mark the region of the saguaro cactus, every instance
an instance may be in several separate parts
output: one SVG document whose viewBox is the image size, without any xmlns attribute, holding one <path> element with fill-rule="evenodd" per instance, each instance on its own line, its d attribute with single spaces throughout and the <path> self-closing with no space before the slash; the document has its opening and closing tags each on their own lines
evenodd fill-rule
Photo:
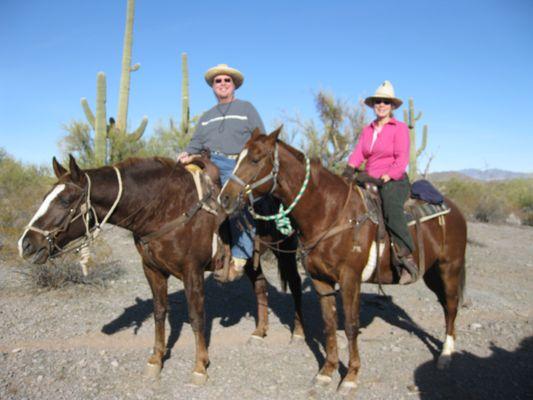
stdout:
<svg viewBox="0 0 533 400">
<path fill-rule="evenodd" d="M 97 96 L 96 119 L 92 112 L 86 99 L 82 97 L 81 101 L 83 109 L 91 126 L 95 131 L 95 160 L 97 165 L 101 165 L 110 161 L 119 161 L 113 157 L 113 154 L 123 154 L 122 149 L 115 149 L 114 147 L 137 141 L 142 137 L 148 122 L 148 118 L 144 116 L 138 128 L 129 134 L 127 132 L 127 118 L 131 72 L 138 70 L 140 66 L 138 63 L 131 67 L 131 61 L 134 12 L 134 0 L 128 0 L 127 7 L 126 29 L 125 30 L 123 52 L 122 66 L 119 96 L 119 104 L 116 125 L 112 118 L 110 118 L 110 124 L 106 126 L 106 84 L 105 75 L 102 71 L 98 74 L 97 89 Z M 106 139 L 109 139 L 111 148 L 106 152 Z M 112 160 L 109 159 L 111 154 Z"/>
<path fill-rule="evenodd" d="M 127 122 L 130 86 L 131 72 L 137 71 L 140 67 L 140 64 L 131 65 L 132 54 L 133 34 L 134 10 L 135 4 L 134 0 L 128 0 L 127 7 L 127 12 L 125 32 L 124 36 L 123 53 L 121 75 L 119 94 L 119 103 L 115 129 L 121 134 L 127 134 Z M 149 118 L 145 116 L 136 130 L 131 133 L 130 139 L 135 141 L 140 139 L 144 132 Z"/>
<path fill-rule="evenodd" d="M 138 63 L 131 67 L 133 36 L 134 9 L 135 5 L 134 0 L 128 0 L 126 22 L 123 46 L 122 64 L 120 85 L 119 92 L 119 101 L 116 125 L 118 130 L 126 132 L 129 97 L 131 72 L 138 70 L 140 66 Z"/>
<path fill-rule="evenodd" d="M 182 62 L 182 112 L 181 129 L 184 134 L 187 134 L 189 131 L 190 115 L 189 100 L 189 79 L 188 74 L 187 55 L 184 51 L 181 56 Z"/>
<path fill-rule="evenodd" d="M 105 164 L 107 159 L 106 142 L 108 135 L 108 128 L 106 124 L 106 77 L 103 71 L 97 74 L 96 114 L 96 117 L 92 112 L 86 98 L 81 98 L 81 104 L 89 123 L 95 132 L 94 145 L 95 162 L 97 167 Z"/>
<path fill-rule="evenodd" d="M 422 116 L 422 112 L 418 112 L 418 114 L 415 118 L 414 101 L 410 97 L 408 110 L 404 108 L 404 122 L 408 125 L 409 129 L 410 137 L 410 157 L 408 173 L 412 181 L 417 177 L 418 172 L 417 165 L 417 160 L 426 147 L 427 141 L 428 126 L 426 125 L 423 126 L 422 142 L 420 148 L 416 149 L 416 123 Z"/>
</svg>

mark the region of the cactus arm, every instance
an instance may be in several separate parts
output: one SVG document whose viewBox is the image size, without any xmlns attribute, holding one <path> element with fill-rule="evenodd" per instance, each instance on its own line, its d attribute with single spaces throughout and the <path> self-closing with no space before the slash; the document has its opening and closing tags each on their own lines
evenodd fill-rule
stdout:
<svg viewBox="0 0 533 400">
<path fill-rule="evenodd" d="M 148 121 L 148 117 L 146 116 L 144 116 L 139 126 L 135 131 L 130 134 L 130 138 L 135 141 L 139 140 L 143 134 L 147 125 Z"/>
<path fill-rule="evenodd" d="M 123 53 L 121 75 L 119 94 L 119 105 L 116 122 L 117 129 L 125 133 L 126 129 L 130 84 L 132 45 L 134 10 L 134 0 L 128 0 L 127 7 L 126 27 L 124 36 Z"/>
<path fill-rule="evenodd" d="M 183 133 L 187 134 L 189 130 L 190 111 L 189 104 L 189 84 L 188 73 L 187 54 L 182 52 L 182 119 L 181 124 Z"/>
<path fill-rule="evenodd" d="M 96 110 L 95 125 L 94 129 L 95 131 L 95 159 L 97 166 L 104 165 L 106 160 L 106 143 L 107 135 L 106 112 L 106 78 L 104 72 L 99 72 L 97 76 L 97 87 Z"/>
<path fill-rule="evenodd" d="M 85 115 L 89 123 L 93 130 L 95 129 L 95 117 L 90 107 L 86 98 L 81 98 L 81 105 L 83 109 Z"/>
<path fill-rule="evenodd" d="M 426 125 L 423 126 L 423 131 L 421 147 L 417 150 L 416 156 L 418 157 L 425 149 L 426 148 L 427 140 L 428 126 Z"/>
<path fill-rule="evenodd" d="M 406 109 L 403 110 L 403 115 L 404 123 L 410 127 L 408 112 L 408 110 Z"/>
</svg>

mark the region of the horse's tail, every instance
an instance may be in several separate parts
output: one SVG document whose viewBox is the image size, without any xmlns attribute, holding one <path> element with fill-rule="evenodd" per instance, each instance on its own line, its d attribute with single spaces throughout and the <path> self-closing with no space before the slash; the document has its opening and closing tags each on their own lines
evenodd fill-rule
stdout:
<svg viewBox="0 0 533 400">
<path fill-rule="evenodd" d="M 459 307 L 461 307 L 464 305 L 466 296 L 466 260 L 463 260 L 463 261 L 460 272 L 458 289 L 459 303 Z"/>
</svg>

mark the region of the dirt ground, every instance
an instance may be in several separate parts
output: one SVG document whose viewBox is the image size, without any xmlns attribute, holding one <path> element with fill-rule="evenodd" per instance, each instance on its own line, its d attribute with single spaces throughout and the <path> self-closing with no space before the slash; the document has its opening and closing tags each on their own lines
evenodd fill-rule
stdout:
<svg viewBox="0 0 533 400">
<path fill-rule="evenodd" d="M 154 331 L 151 296 L 129 233 L 115 228 L 105 234 L 113 249 L 113 258 L 119 260 L 126 273 L 104 289 L 88 286 L 75 286 L 53 291 L 32 290 L 11 265 L 0 265 L 0 399 L 274 399 L 339 398 L 335 387 L 346 370 L 347 352 L 343 330 L 338 330 L 342 365 L 331 386 L 324 388 L 313 387 L 312 380 L 324 360 L 322 325 L 317 298 L 303 270 L 304 286 L 303 300 L 306 341 L 291 342 L 290 328 L 293 312 L 291 295 L 281 292 L 276 269 L 269 262 L 265 267 L 269 279 L 270 327 L 268 336 L 262 341 L 249 339 L 255 323 L 255 298 L 247 279 L 221 286 L 206 274 L 207 335 L 210 355 L 209 380 L 202 388 L 188 384 L 194 356 L 194 340 L 187 318 L 186 303 L 181 283 L 175 279 L 170 282 L 170 312 L 167 329 L 170 352 L 158 381 L 143 377 L 144 367 L 151 351 Z M 360 346 L 362 367 L 355 399 L 533 399 L 533 331 L 532 327 L 533 291 L 533 228 L 470 223 L 467 254 L 467 307 L 460 310 L 457 325 L 456 351 L 449 370 L 439 371 L 435 363 L 444 339 L 444 317 L 435 297 L 421 281 L 409 287 L 385 287 L 388 298 L 379 297 L 375 285 L 363 285 Z"/>
</svg>

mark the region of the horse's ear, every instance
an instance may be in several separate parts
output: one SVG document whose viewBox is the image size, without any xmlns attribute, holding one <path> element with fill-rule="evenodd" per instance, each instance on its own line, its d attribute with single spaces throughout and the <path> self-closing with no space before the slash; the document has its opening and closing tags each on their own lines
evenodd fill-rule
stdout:
<svg viewBox="0 0 533 400">
<path fill-rule="evenodd" d="M 66 173 L 68 172 L 57 160 L 54 155 L 52 162 L 54 173 L 58 179 Z"/>
<path fill-rule="evenodd" d="M 261 135 L 261 131 L 259 127 L 256 127 L 253 131 L 251 137 L 252 140 L 255 140 Z"/>
<path fill-rule="evenodd" d="M 82 179 L 83 174 L 74 157 L 70 154 L 69 155 L 69 165 L 71 177 L 74 183 L 75 182 L 80 183 Z"/>
<path fill-rule="evenodd" d="M 283 128 L 283 125 L 280 125 L 277 129 L 268 135 L 268 139 L 273 143 L 277 142 L 279 140 L 279 136 Z"/>
</svg>

